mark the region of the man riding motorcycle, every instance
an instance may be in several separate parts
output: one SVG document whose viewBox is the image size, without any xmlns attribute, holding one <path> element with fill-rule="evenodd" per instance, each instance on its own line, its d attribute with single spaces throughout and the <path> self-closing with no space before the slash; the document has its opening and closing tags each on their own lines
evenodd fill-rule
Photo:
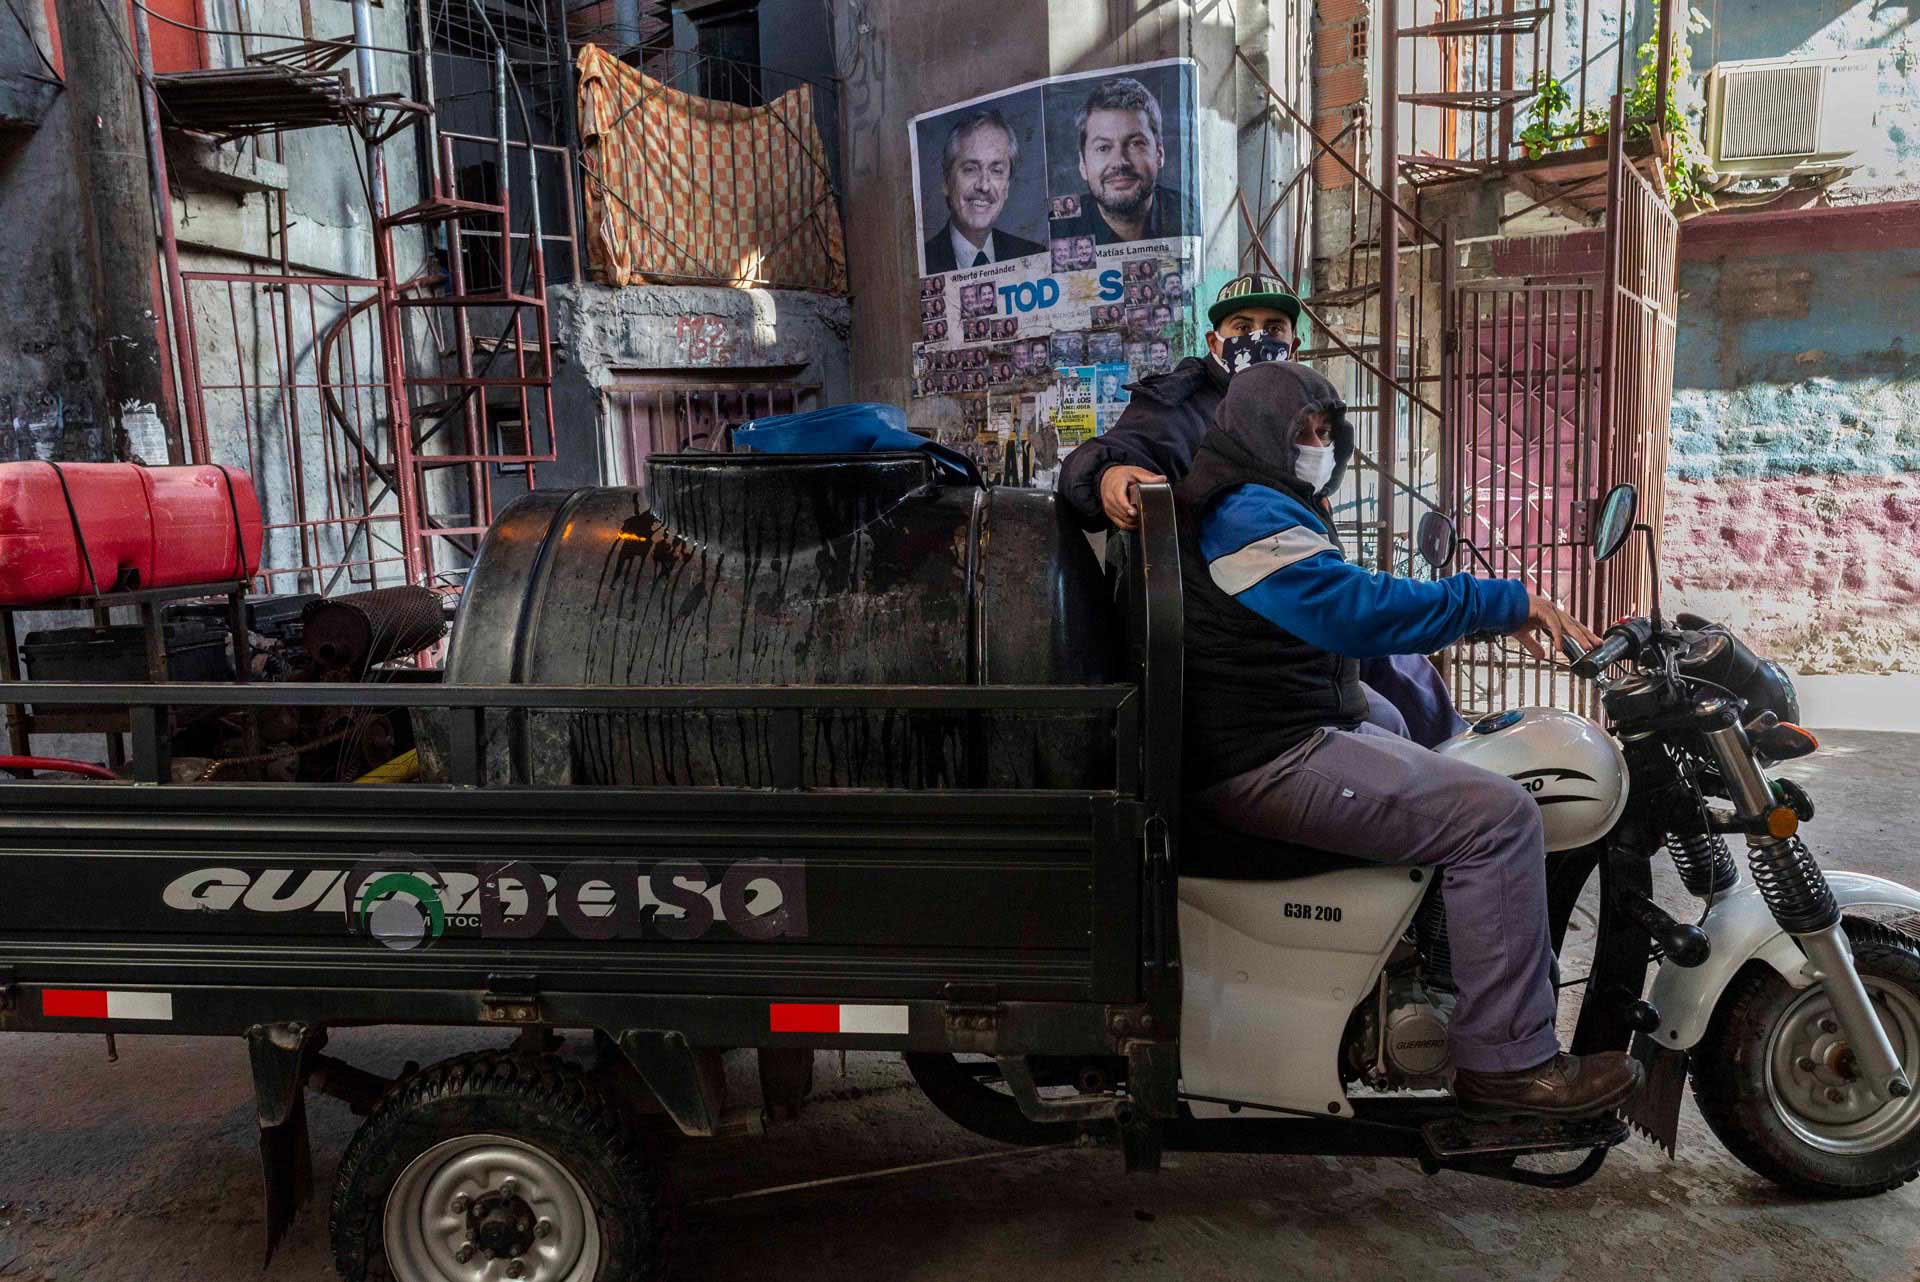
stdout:
<svg viewBox="0 0 1920 1282">
<path fill-rule="evenodd" d="M 1642 1069 L 1623 1052 L 1576 1057 L 1559 1053 L 1547 916 L 1545 850 L 1539 808 L 1520 783 L 1438 754 L 1371 724 L 1356 660 L 1368 656 L 1429 653 L 1478 631 L 1509 633 L 1538 656 L 1537 631 L 1592 647 L 1599 639 L 1585 626 L 1518 582 L 1458 576 L 1430 583 L 1368 571 L 1344 560 L 1323 496 L 1335 487 L 1354 446 L 1343 403 L 1329 382 L 1305 366 L 1273 361 L 1237 373 L 1175 496 L 1180 516 L 1186 638 L 1187 780 L 1190 804 L 1226 828 L 1367 861 L 1440 866 L 1459 997 L 1451 1024 L 1456 1096 L 1465 1112 L 1580 1117 L 1615 1109 L 1639 1087 Z"/>
</svg>

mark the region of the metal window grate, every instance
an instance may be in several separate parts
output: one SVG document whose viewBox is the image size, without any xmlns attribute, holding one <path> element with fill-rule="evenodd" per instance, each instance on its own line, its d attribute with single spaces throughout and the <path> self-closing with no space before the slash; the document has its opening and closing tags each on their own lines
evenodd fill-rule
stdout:
<svg viewBox="0 0 1920 1282">
<path fill-rule="evenodd" d="M 730 429 L 753 419 L 804 411 L 819 407 L 820 386 L 762 377 L 755 381 L 689 381 L 683 378 L 634 376 L 618 378 L 610 390 L 610 420 L 629 485 L 645 485 L 646 460 L 651 454 L 696 451 L 730 452 Z"/>
</svg>

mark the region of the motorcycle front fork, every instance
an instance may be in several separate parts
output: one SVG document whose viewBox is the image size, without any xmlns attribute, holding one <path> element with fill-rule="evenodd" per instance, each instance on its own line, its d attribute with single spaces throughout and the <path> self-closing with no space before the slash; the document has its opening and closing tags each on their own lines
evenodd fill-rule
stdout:
<svg viewBox="0 0 1920 1282">
<path fill-rule="evenodd" d="M 1913 1088 L 1856 968 L 1837 904 L 1821 870 L 1798 837 L 1748 836 L 1750 872 L 1777 921 L 1798 943 L 1815 972 L 1813 978 L 1824 985 L 1867 1087 L 1883 1100 L 1907 1096 Z M 1721 713 L 1722 723 L 1706 733 L 1740 819 L 1752 828 L 1780 806 L 1757 762 L 1737 716 Z M 1716 710 L 1702 708 L 1711 717 Z"/>
</svg>

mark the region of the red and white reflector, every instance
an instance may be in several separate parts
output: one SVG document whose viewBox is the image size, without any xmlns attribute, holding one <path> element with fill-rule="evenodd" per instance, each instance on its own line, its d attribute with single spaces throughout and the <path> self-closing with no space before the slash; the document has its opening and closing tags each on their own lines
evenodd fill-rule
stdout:
<svg viewBox="0 0 1920 1282">
<path fill-rule="evenodd" d="M 43 1015 L 49 1017 L 120 1020 L 172 1021 L 173 1016 L 171 993 L 106 990 L 80 990 L 44 989 L 41 994 Z"/>
<path fill-rule="evenodd" d="M 770 1031 L 778 1033 L 893 1035 L 906 1036 L 909 1031 L 909 1009 L 906 1005 L 788 1004 L 777 1003 L 770 1006 Z"/>
</svg>

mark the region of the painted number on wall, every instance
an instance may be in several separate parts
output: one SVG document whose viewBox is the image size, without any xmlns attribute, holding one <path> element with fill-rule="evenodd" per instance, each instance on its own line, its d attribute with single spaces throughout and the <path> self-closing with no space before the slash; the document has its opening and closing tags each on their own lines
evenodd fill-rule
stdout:
<svg viewBox="0 0 1920 1282">
<path fill-rule="evenodd" d="M 739 338 L 726 319 L 717 315 L 705 314 L 679 317 L 676 322 L 675 337 L 680 363 L 687 366 L 712 366 L 733 364 Z"/>
</svg>

